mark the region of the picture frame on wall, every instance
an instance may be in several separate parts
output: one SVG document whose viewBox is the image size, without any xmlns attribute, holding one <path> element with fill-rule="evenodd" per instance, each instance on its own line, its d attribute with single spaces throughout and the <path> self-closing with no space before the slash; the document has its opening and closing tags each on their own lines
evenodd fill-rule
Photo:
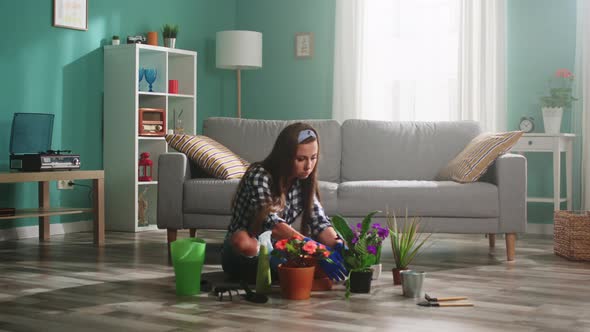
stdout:
<svg viewBox="0 0 590 332">
<path fill-rule="evenodd" d="M 88 31 L 88 0 L 53 0 L 53 26 L 57 27 Z"/>
<path fill-rule="evenodd" d="M 313 32 L 302 32 L 300 33 L 296 33 L 295 38 L 295 58 L 311 58 L 313 55 L 314 43 Z"/>
</svg>

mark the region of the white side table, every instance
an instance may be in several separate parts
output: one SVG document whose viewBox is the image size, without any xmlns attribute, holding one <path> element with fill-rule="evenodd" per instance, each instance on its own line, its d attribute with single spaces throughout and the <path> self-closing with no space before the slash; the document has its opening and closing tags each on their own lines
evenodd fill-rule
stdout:
<svg viewBox="0 0 590 332">
<path fill-rule="evenodd" d="M 528 152 L 551 152 L 553 155 L 553 198 L 537 197 L 527 197 L 528 202 L 554 203 L 554 210 L 560 210 L 560 203 L 566 201 L 568 210 L 572 210 L 572 172 L 573 150 L 573 140 L 576 134 L 565 133 L 555 134 L 533 133 L 523 135 L 511 150 L 513 152 L 517 152 L 521 153 Z M 566 197 L 561 199 L 560 187 L 561 161 L 561 152 L 565 152 L 566 164 Z"/>
</svg>

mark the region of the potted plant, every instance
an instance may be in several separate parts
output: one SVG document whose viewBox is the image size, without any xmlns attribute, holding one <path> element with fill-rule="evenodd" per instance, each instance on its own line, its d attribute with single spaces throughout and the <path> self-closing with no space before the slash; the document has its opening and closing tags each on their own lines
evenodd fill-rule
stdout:
<svg viewBox="0 0 590 332">
<path fill-rule="evenodd" d="M 303 238 L 297 235 L 289 239 L 283 239 L 276 242 L 271 255 L 276 257 L 285 262 L 279 265 L 278 270 L 281 292 L 282 296 L 288 299 L 301 300 L 310 298 L 316 264 L 317 260 L 329 260 L 330 252 L 325 246 L 314 241 L 308 238 Z"/>
<path fill-rule="evenodd" d="M 392 250 L 394 257 L 395 266 L 392 270 L 394 282 L 394 285 L 401 285 L 401 278 L 400 271 L 408 269 L 408 266 L 416 256 L 431 234 L 425 235 L 419 232 L 420 225 L 420 217 L 415 217 L 409 218 L 406 212 L 405 220 L 403 228 L 399 228 L 395 214 L 392 217 L 388 212 L 387 216 L 387 220 L 390 232 L 390 238 Z"/>
<path fill-rule="evenodd" d="M 174 25 L 166 24 L 163 27 L 163 31 L 164 45 L 165 47 L 174 48 L 175 48 L 175 42 L 177 37 L 178 31 L 178 25 Z"/>
<path fill-rule="evenodd" d="M 549 88 L 549 94 L 541 97 L 540 99 L 543 115 L 543 121 L 546 133 L 550 133 L 555 134 L 560 132 L 561 122 L 562 121 L 563 109 L 571 106 L 572 101 L 578 100 L 572 96 L 572 85 L 574 77 L 570 71 L 566 69 L 559 69 L 555 72 L 555 76 L 559 81 L 558 87 L 553 85 L 554 81 L 550 80 L 548 84 Z"/>
<path fill-rule="evenodd" d="M 346 246 L 343 252 L 344 261 L 349 271 L 349 277 L 347 283 L 346 297 L 348 298 L 351 293 L 366 293 L 370 292 L 371 282 L 373 271 L 371 267 L 379 262 L 382 242 L 388 236 L 389 230 L 381 227 L 378 223 L 371 226 L 371 220 L 374 215 L 381 211 L 373 211 L 366 216 L 361 223 L 357 224 L 355 228 L 350 227 L 348 222 L 342 216 L 333 216 L 332 221 L 335 230 L 344 242 Z"/>
<path fill-rule="evenodd" d="M 114 35 L 112 38 L 112 45 L 120 45 L 120 39 L 118 35 Z"/>
</svg>

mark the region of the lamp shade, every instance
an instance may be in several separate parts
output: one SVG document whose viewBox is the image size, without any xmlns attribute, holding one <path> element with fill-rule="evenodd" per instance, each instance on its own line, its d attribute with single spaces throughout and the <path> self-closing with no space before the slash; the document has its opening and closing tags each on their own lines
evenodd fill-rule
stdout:
<svg viewBox="0 0 590 332">
<path fill-rule="evenodd" d="M 216 67 L 224 69 L 256 69 L 262 67 L 262 33 L 253 31 L 235 30 L 225 31 L 217 32 L 216 37 Z"/>
</svg>

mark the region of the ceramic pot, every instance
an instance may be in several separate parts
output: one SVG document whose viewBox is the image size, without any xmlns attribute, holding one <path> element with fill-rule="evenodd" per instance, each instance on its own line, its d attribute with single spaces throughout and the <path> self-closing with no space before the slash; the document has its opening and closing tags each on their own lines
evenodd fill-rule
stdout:
<svg viewBox="0 0 590 332">
<path fill-rule="evenodd" d="M 149 45 L 158 46 L 158 32 L 152 31 L 151 31 L 147 33 L 147 44 Z"/>
<path fill-rule="evenodd" d="M 281 294 L 283 298 L 294 300 L 304 300 L 310 298 L 312 288 L 315 269 L 315 266 L 305 267 L 285 267 L 281 264 L 278 268 L 278 271 L 280 283 Z"/>
<path fill-rule="evenodd" d="M 407 268 L 403 268 L 401 269 L 397 268 L 393 268 L 392 271 L 393 277 L 393 281 L 394 285 L 401 285 L 402 283 L 401 275 L 400 272 L 404 270 L 408 270 Z"/>
<path fill-rule="evenodd" d="M 112 45 L 120 45 L 120 39 L 112 39 Z"/>
<path fill-rule="evenodd" d="M 350 284 L 350 293 L 370 293 L 372 279 L 373 271 L 353 271 L 350 273 L 350 277 L 348 281 Z"/>
<path fill-rule="evenodd" d="M 380 277 L 382 270 L 382 264 L 375 264 L 371 266 L 372 272 L 373 270 L 372 276 L 372 280 L 378 280 Z"/>
<path fill-rule="evenodd" d="M 545 133 L 552 134 L 556 134 L 560 133 L 563 111 L 563 107 L 542 107 L 543 116 L 543 120 L 545 131 Z"/>
</svg>

